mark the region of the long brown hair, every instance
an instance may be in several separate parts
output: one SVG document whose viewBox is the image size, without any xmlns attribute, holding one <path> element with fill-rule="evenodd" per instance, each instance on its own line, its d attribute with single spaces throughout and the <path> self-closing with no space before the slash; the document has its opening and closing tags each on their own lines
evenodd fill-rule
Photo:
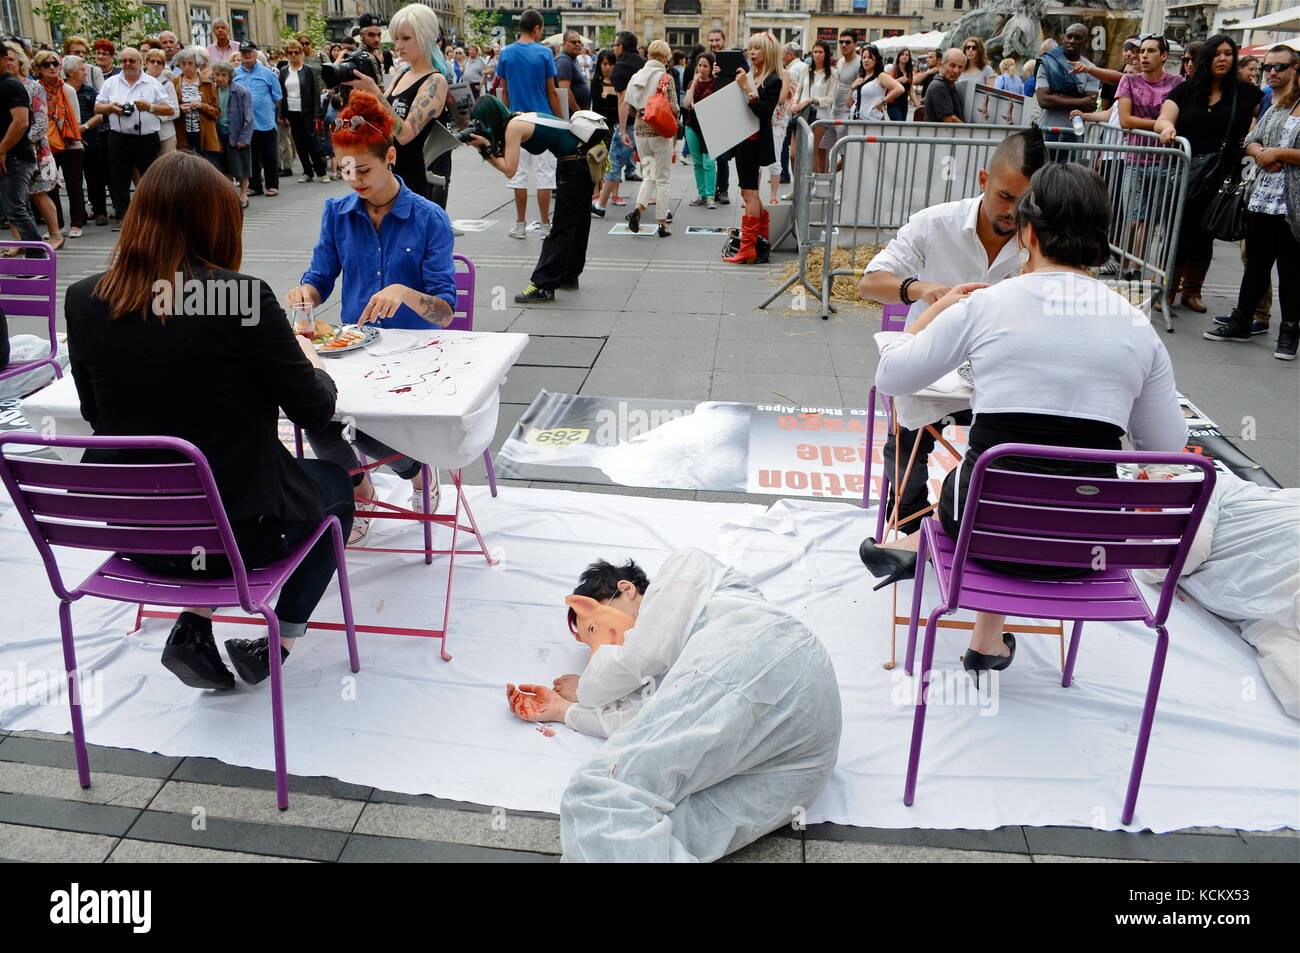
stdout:
<svg viewBox="0 0 1300 953">
<path fill-rule="evenodd" d="M 243 215 L 236 192 L 209 161 L 188 152 L 178 151 L 156 159 L 141 178 L 124 219 L 121 235 L 108 269 L 96 284 L 94 295 L 109 303 L 110 318 L 148 311 L 158 279 L 173 282 L 178 271 L 188 278 L 200 267 L 237 271 L 241 265 Z"/>
</svg>

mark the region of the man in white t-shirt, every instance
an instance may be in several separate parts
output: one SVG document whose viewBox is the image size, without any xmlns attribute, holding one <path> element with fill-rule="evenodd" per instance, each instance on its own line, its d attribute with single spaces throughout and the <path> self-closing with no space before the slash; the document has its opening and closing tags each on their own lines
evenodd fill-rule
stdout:
<svg viewBox="0 0 1300 953">
<path fill-rule="evenodd" d="M 138 170 L 142 175 L 160 153 L 160 117 L 173 116 L 175 112 L 161 84 L 142 70 L 143 57 L 139 50 L 127 47 L 121 51 L 119 59 L 121 72 L 107 78 L 96 97 L 95 114 L 107 116 L 109 125 L 108 148 L 110 192 L 117 215 L 124 217 L 129 203 L 132 173 Z M 113 230 L 121 230 L 119 222 Z"/>
<path fill-rule="evenodd" d="M 970 282 L 993 283 L 1020 273 L 1020 250 L 1015 237 L 1015 205 L 1029 187 L 1029 178 L 1045 159 L 1042 141 L 1031 133 L 1017 133 L 1007 137 L 990 158 L 988 168 L 978 173 L 982 195 L 926 208 L 912 215 L 886 247 L 871 260 L 859 285 L 859 296 L 886 304 L 903 303 L 911 306 L 907 320 L 910 324 L 954 286 Z M 936 440 L 927 429 L 911 430 L 900 427 L 897 448 L 890 434 L 885 446 L 882 463 L 892 482 L 896 458 L 900 476 L 918 441 L 914 462 L 903 489 L 892 488 L 900 500 L 898 514 L 901 532 L 912 534 L 920 529 L 920 519 L 903 522 L 928 507 L 928 459 Z M 955 423 L 970 423 L 970 410 L 952 416 Z M 893 500 L 887 503 L 892 514 Z"/>
</svg>

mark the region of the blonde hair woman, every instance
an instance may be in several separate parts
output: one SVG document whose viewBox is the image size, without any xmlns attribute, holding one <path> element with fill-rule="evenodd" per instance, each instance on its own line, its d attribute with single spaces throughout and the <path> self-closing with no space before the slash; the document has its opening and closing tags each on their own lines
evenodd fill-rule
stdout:
<svg viewBox="0 0 1300 953">
<path fill-rule="evenodd" d="M 744 208 L 740 232 L 740 246 L 735 254 L 723 260 L 732 263 L 752 263 L 758 260 L 757 239 L 760 235 L 770 241 L 770 218 L 762 203 L 759 192 L 760 169 L 776 161 L 772 132 L 772 119 L 783 90 L 778 43 L 770 33 L 758 33 L 749 38 L 747 49 L 751 70 L 737 69 L 736 80 L 747 100 L 747 107 L 759 120 L 759 132 L 734 148 L 737 173 Z"/>
<path fill-rule="evenodd" d="M 674 148 L 674 138 L 661 136 L 639 113 L 633 127 L 643 172 L 643 180 L 639 189 L 635 208 L 627 217 L 630 230 L 639 232 L 641 216 L 651 202 L 655 202 L 659 237 L 666 237 L 671 234 L 668 225 L 668 194 Z M 680 114 L 675 77 L 667 67 L 672 58 L 672 50 L 666 41 L 659 39 L 651 42 L 647 49 L 648 60 L 646 68 L 659 75 L 647 83 L 647 88 L 657 91 L 662 85 L 673 114 L 680 124 Z"/>
</svg>

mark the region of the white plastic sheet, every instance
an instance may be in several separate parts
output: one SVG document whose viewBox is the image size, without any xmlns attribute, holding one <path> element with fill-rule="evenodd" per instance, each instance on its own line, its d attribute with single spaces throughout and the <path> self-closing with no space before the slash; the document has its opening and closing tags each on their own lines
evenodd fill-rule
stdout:
<svg viewBox="0 0 1300 953">
<path fill-rule="evenodd" d="M 702 503 L 504 487 L 496 500 L 476 486 L 470 500 L 500 567 L 467 557 L 458 569 L 447 664 L 440 660 L 436 639 L 360 634 L 361 674 L 351 676 L 340 634 L 314 631 L 296 647 L 284 674 L 289 771 L 517 810 L 556 811 L 569 776 L 601 743 L 556 724 L 545 731 L 512 717 L 505 706 L 504 683 L 541 682 L 581 669 L 587 653 L 566 630 L 562 601 L 589 560 L 636 558 L 652 576 L 671 549 L 698 545 L 752 576 L 766 597 L 802 618 L 831 652 L 841 690 L 845 726 L 838 764 L 828 788 L 806 818 L 865 826 L 987 829 L 1009 824 L 1117 827 L 1150 662 L 1152 639 L 1140 624 L 1088 624 L 1072 688 L 1060 687 L 1058 643 L 1050 636 L 1023 636 L 1015 662 L 983 701 L 967 693 L 959 660 L 966 633 L 942 628 L 934 658 L 950 699 L 929 709 L 917 799 L 909 809 L 901 801 L 912 715 L 910 679 L 881 667 L 889 652 L 889 592 L 872 593 L 855 547 L 875 527 L 874 511 L 819 501 L 781 501 L 767 510 L 752 504 Z M 1201 825 L 1261 829 L 1300 825 L 1295 766 L 1300 750 L 1296 726 L 1269 692 L 1243 693 L 1243 680 L 1260 677 L 1256 653 L 1219 619 L 1185 599 L 1174 606 L 1167 667 L 1134 827 L 1163 831 Z M 81 667 L 103 682 L 85 722 L 91 743 L 205 757 L 265 769 L 273 766 L 267 684 L 222 694 L 185 688 L 158 663 L 169 624 L 155 620 L 128 637 L 134 608 L 86 600 L 74 607 Z M 0 521 L 0 572 L 9 594 L 0 624 L 0 673 L 62 672 L 55 601 L 27 538 L 10 514 Z M 427 625 L 441 614 L 445 556 L 426 567 L 421 557 L 352 552 L 349 563 L 358 621 L 403 626 Z M 0 727 L 67 732 L 66 705 L 14 698 L 0 699 Z M 385 521 L 375 524 L 376 546 L 412 545 L 420 530 Z M 328 591 L 317 613 L 322 622 L 340 619 L 336 589 Z M 251 626 L 218 625 L 217 640 L 256 632 Z M 80 553 L 65 561 L 89 570 L 99 559 Z M 394 501 L 402 494 L 390 477 L 380 485 Z"/>
</svg>

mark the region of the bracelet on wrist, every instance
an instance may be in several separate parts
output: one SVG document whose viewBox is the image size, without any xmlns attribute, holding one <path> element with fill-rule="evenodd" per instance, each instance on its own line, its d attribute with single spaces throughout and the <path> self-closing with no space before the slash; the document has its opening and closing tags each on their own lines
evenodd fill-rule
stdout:
<svg viewBox="0 0 1300 953">
<path fill-rule="evenodd" d="M 912 276 L 902 279 L 899 288 L 899 298 L 902 303 L 909 306 L 915 303 L 915 300 L 910 298 L 908 293 L 911 286 L 919 280 L 919 276 Z"/>
</svg>

